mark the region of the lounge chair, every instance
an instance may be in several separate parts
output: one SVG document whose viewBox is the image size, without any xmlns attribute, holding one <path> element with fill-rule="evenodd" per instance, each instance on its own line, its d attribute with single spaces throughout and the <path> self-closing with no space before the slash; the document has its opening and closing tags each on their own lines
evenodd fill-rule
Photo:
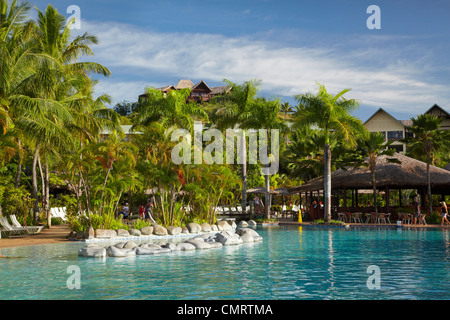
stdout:
<svg viewBox="0 0 450 320">
<path fill-rule="evenodd" d="M 66 217 L 66 207 L 60 207 L 58 208 L 60 215 L 59 217 L 64 221 L 68 221 L 68 219 Z"/>
<path fill-rule="evenodd" d="M 28 231 L 24 228 L 23 227 L 19 228 L 11 226 L 5 216 L 1 216 L 3 217 L 0 217 L 0 224 L 3 229 L 1 231 L 2 235 L 8 236 L 11 235 L 25 235 L 27 232 Z"/>
<path fill-rule="evenodd" d="M 51 212 L 52 217 L 58 218 L 65 222 L 69 220 L 65 217 L 65 210 L 64 210 L 61 208 L 55 208 L 55 207 L 50 209 L 50 214 Z"/>
<path fill-rule="evenodd" d="M 57 209 L 58 208 L 53 207 L 51 209 L 50 207 L 50 212 L 52 217 L 59 218 L 60 213 L 59 212 Z"/>
<path fill-rule="evenodd" d="M 23 228 L 27 230 L 29 234 L 36 234 L 40 232 L 43 228 L 45 226 L 22 226 L 18 221 L 15 215 L 10 215 L 10 217 L 13 227 L 19 228 Z"/>
</svg>

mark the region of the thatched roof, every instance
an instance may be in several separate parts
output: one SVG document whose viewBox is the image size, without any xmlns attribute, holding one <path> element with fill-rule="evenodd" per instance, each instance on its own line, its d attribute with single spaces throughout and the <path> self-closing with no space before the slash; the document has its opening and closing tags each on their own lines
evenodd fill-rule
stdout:
<svg viewBox="0 0 450 320">
<path fill-rule="evenodd" d="M 408 189 L 413 189 L 427 187 L 426 163 L 395 152 L 394 156 L 382 156 L 378 157 L 375 173 L 377 188 Z M 331 178 L 332 189 L 368 189 L 372 188 L 371 176 L 370 169 L 363 167 L 351 168 L 347 170 L 338 169 L 332 173 Z M 450 171 L 431 165 L 430 167 L 431 185 L 434 192 L 445 192 L 450 190 Z M 297 193 L 307 191 L 323 190 L 324 183 L 322 176 L 311 180 L 299 187 L 295 187 L 288 189 L 292 193 Z M 388 162 L 387 158 L 397 158 L 401 163 L 399 164 Z"/>
<path fill-rule="evenodd" d="M 217 87 L 212 87 L 211 90 L 212 90 L 211 93 L 213 95 L 226 94 L 230 92 L 231 91 L 231 87 L 229 86 L 219 86 Z"/>
<path fill-rule="evenodd" d="M 175 87 L 177 90 L 182 89 L 189 88 L 189 89 L 193 87 L 194 85 L 194 83 L 190 80 L 181 79 Z"/>
<path fill-rule="evenodd" d="M 270 194 L 281 195 L 290 195 L 291 193 L 285 188 L 279 188 L 277 189 L 270 189 Z M 247 190 L 246 192 L 249 193 L 260 194 L 264 194 L 265 192 L 265 188 L 263 187 L 260 187 L 256 188 L 252 188 Z"/>
</svg>

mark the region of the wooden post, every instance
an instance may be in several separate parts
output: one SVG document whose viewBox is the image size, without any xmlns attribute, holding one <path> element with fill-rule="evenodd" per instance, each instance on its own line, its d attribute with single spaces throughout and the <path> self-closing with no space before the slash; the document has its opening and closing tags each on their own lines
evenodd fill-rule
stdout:
<svg viewBox="0 0 450 320">
<path fill-rule="evenodd" d="M 344 189 L 344 210 L 347 211 L 347 189 Z"/>
<path fill-rule="evenodd" d="M 385 193 L 386 203 L 386 213 L 390 213 L 390 209 L 389 200 L 390 196 L 389 193 L 389 189 L 390 188 L 386 187 L 385 191 L 386 195 Z"/>
</svg>

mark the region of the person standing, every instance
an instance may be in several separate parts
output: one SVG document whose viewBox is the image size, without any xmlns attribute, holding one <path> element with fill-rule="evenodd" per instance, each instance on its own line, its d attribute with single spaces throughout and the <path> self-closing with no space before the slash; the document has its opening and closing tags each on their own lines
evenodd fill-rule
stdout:
<svg viewBox="0 0 450 320">
<path fill-rule="evenodd" d="M 124 218 L 128 218 L 129 216 L 129 208 L 128 203 L 125 203 L 125 206 L 123 206 L 123 216 Z"/>
<path fill-rule="evenodd" d="M 144 215 L 144 208 L 143 204 L 140 204 L 139 209 L 139 217 L 140 219 L 144 219 L 145 218 Z"/>
<path fill-rule="evenodd" d="M 414 211 L 413 224 L 416 224 L 417 221 L 420 217 L 420 204 L 418 198 L 419 197 L 414 197 L 414 200 L 413 205 Z"/>
<path fill-rule="evenodd" d="M 156 222 L 152 216 L 153 198 L 149 199 L 144 210 L 145 215 L 145 219 L 149 219 L 151 222 L 151 223 L 155 224 Z"/>
<path fill-rule="evenodd" d="M 257 213 L 261 213 L 263 211 L 263 207 L 261 201 L 258 196 L 255 196 L 254 202 L 255 206 L 255 212 Z"/>
<path fill-rule="evenodd" d="M 441 226 L 443 226 L 444 222 L 445 221 L 448 226 L 450 224 L 447 218 L 448 213 L 448 209 L 446 205 L 445 201 L 441 201 L 443 202 L 440 202 L 441 206 L 441 215 L 442 219 L 441 222 Z"/>
</svg>

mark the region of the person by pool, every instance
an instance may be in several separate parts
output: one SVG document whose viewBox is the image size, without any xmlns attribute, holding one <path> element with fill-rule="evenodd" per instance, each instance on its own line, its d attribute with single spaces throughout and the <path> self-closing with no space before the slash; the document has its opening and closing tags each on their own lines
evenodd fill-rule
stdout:
<svg viewBox="0 0 450 320">
<path fill-rule="evenodd" d="M 441 203 L 440 201 L 441 207 L 441 215 L 442 219 L 441 222 L 441 226 L 443 226 L 444 222 L 445 221 L 447 225 L 450 224 L 447 218 L 448 212 L 447 206 L 445 202 L 446 201 L 442 201 Z"/>
</svg>

